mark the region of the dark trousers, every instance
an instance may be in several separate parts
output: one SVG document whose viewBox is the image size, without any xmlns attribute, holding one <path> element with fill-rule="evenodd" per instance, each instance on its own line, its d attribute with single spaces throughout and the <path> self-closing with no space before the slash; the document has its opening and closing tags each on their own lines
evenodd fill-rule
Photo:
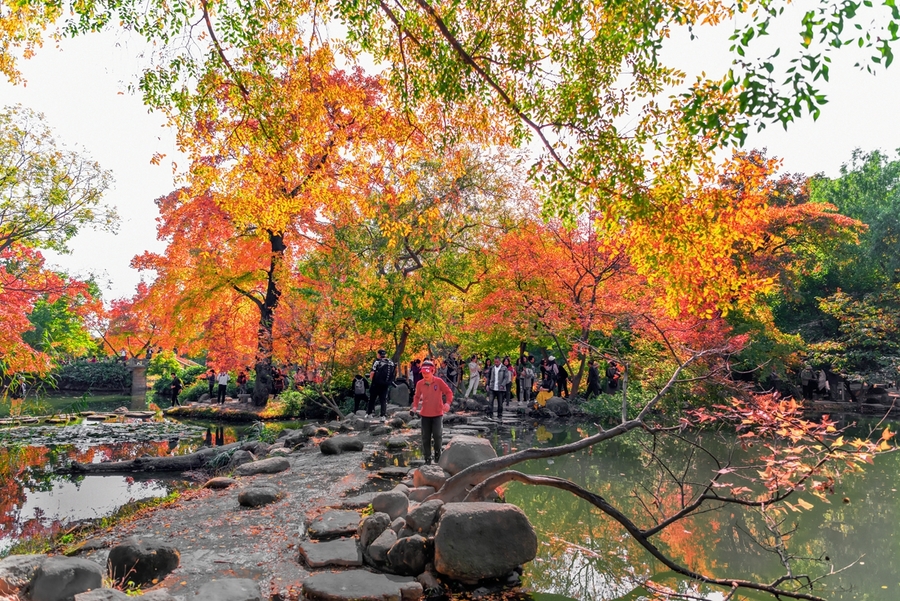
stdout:
<svg viewBox="0 0 900 601">
<path fill-rule="evenodd" d="M 442 416 L 428 417 L 421 417 L 421 425 L 423 441 L 423 453 L 426 463 L 430 463 L 432 459 L 432 442 L 433 444 L 433 456 L 435 461 L 439 460 L 442 446 Z"/>
<path fill-rule="evenodd" d="M 803 393 L 803 397 L 806 399 L 812 399 L 815 391 L 817 387 L 817 381 L 813 380 L 802 385 Z"/>
<path fill-rule="evenodd" d="M 219 404 L 224 404 L 225 400 L 227 386 L 224 384 L 218 384 L 218 391 L 217 400 Z"/>
<path fill-rule="evenodd" d="M 587 389 L 585 395 L 588 398 L 595 396 L 601 393 L 601 390 L 598 382 L 590 381 L 588 384 Z"/>
<path fill-rule="evenodd" d="M 367 409 L 367 414 L 373 414 L 374 412 L 376 400 L 380 401 L 380 416 L 383 417 L 386 415 L 386 407 L 388 387 L 387 385 L 383 385 L 373 384 L 370 388 L 370 394 Z"/>
<path fill-rule="evenodd" d="M 493 416 L 493 409 L 494 399 L 497 403 L 497 411 L 498 417 L 503 415 L 503 404 L 507 394 L 506 389 L 498 391 L 496 390 L 489 390 L 489 401 L 488 414 Z"/>
<path fill-rule="evenodd" d="M 354 394 L 354 413 L 358 411 L 362 403 L 364 406 L 367 404 L 367 397 L 364 392 L 361 394 Z"/>
<path fill-rule="evenodd" d="M 180 389 L 172 389 L 172 394 L 171 392 L 172 398 L 172 407 L 179 406 L 180 406 L 180 401 L 179 403 L 178 397 L 180 393 Z"/>
<path fill-rule="evenodd" d="M 560 378 L 558 381 L 559 395 L 567 397 L 569 396 L 568 383 L 567 378 Z"/>
<path fill-rule="evenodd" d="M 214 392 L 215 382 L 209 382 L 208 387 L 209 385 L 209 389 L 208 391 L 210 398 L 213 396 Z"/>
<path fill-rule="evenodd" d="M 505 402 L 507 406 L 508 406 L 511 399 L 512 391 L 512 382 L 510 382 L 506 384 L 506 393 Z"/>
</svg>

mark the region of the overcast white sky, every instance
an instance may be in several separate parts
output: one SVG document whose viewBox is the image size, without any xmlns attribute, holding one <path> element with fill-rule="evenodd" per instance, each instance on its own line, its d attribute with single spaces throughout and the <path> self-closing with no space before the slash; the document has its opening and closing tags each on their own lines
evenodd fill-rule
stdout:
<svg viewBox="0 0 900 601">
<path fill-rule="evenodd" d="M 18 103 L 45 114 L 48 124 L 55 129 L 57 140 L 72 148 L 82 149 L 115 175 L 116 184 L 106 200 L 117 208 L 123 220 L 117 236 L 86 231 L 74 239 L 70 256 L 50 256 L 50 262 L 78 274 L 96 273 L 104 287 L 105 300 L 132 295 L 140 275 L 129 267 L 130 259 L 145 250 L 162 250 L 155 237 L 156 198 L 174 189 L 171 160 L 179 161 L 172 131 L 164 127 L 164 117 L 149 113 L 138 97 L 124 92 L 126 83 L 133 81 L 141 63 L 135 58 L 142 48 L 124 43 L 119 36 L 109 33 L 63 41 L 60 50 L 50 46 L 39 51 L 36 57 L 21 64 L 28 84 L 16 86 L 0 81 L 0 105 Z M 807 119 L 790 127 L 787 132 L 776 126 L 749 137 L 748 147 L 767 147 L 771 156 L 783 157 L 785 170 L 810 174 L 821 172 L 833 177 L 855 148 L 892 150 L 900 148 L 900 121 L 897 108 L 900 97 L 900 66 L 873 76 L 852 67 L 856 56 L 838 54 L 826 92 L 830 100 L 818 122 Z M 689 42 L 682 36 L 675 40 L 668 52 L 690 73 L 722 73 L 728 66 L 727 29 L 700 31 L 701 42 Z M 771 44 L 794 44 L 793 26 L 786 32 L 772 37 Z M 151 156 L 158 152 L 168 156 L 158 167 L 150 164 Z"/>
</svg>

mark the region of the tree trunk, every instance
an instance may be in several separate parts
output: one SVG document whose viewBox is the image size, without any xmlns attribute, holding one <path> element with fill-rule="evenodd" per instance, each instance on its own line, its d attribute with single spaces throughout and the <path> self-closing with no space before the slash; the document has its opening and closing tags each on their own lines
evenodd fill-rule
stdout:
<svg viewBox="0 0 900 601">
<path fill-rule="evenodd" d="M 572 384 L 571 397 L 577 394 L 584 374 L 587 357 L 583 355 L 580 362 L 579 368 L 577 372 L 572 379 Z"/>
<path fill-rule="evenodd" d="M 392 356 L 392 361 L 396 364 L 398 364 L 405 350 L 411 330 L 410 324 L 404 322 L 403 328 L 401 332 L 400 337 L 395 347 L 395 350 Z"/>
<path fill-rule="evenodd" d="M 268 231 L 271 248 L 270 264 L 267 274 L 267 280 L 266 293 L 263 301 L 258 304 L 260 312 L 255 370 L 256 377 L 252 395 L 253 404 L 259 408 L 267 404 L 269 393 L 273 391 L 272 372 L 273 332 L 274 313 L 279 303 L 281 292 L 278 286 L 277 277 L 277 270 L 282 259 L 286 248 L 282 234 Z"/>
</svg>

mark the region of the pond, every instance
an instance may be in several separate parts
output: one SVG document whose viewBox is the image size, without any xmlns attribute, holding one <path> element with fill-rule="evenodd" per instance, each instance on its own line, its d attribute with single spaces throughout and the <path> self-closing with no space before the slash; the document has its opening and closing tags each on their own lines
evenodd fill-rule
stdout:
<svg viewBox="0 0 900 601">
<path fill-rule="evenodd" d="M 789 538 L 789 549 L 803 558 L 798 573 L 821 574 L 857 563 L 817 585 L 816 594 L 837 601 L 894 601 L 900 597 L 900 502 L 897 495 L 897 477 L 900 472 L 900 453 L 878 455 L 863 473 L 847 475 L 836 484 L 828 505 L 808 494 L 799 495 L 813 507 L 786 515 L 786 526 L 798 528 Z M 540 536 L 538 557 L 525 568 L 524 581 L 532 590 L 580 600 L 639 600 L 648 594 L 639 584 L 647 578 L 682 592 L 712 599 L 723 599 L 723 589 L 704 590 L 667 570 L 627 535 L 622 527 L 588 503 L 562 490 L 512 483 L 505 492 L 506 500 L 523 508 Z M 680 561 L 716 577 L 747 578 L 767 582 L 782 574 L 777 556 L 761 547 L 757 539 L 764 539 L 764 525 L 756 513 L 729 509 L 696 516 L 675 525 L 654 541 Z M 656 481 L 647 479 L 648 467 L 638 445 L 642 433 L 636 433 L 572 455 L 529 462 L 516 467 L 525 473 L 563 477 L 618 503 L 625 513 L 639 521 L 646 509 L 633 494 L 637 489 L 646 500 L 647 496 L 641 485 L 655 486 Z M 585 429 L 559 427 L 552 431 L 540 427 L 518 433 L 518 442 L 494 437 L 495 448 L 505 452 L 523 446 L 553 446 L 580 439 Z M 679 464 L 676 454 L 685 448 L 659 446 L 655 451 Z M 674 490 L 661 495 L 662 506 L 675 507 Z M 741 599 L 772 600 L 768 594 L 749 595 L 742 592 Z M 729 440 L 712 441 L 724 451 Z"/>
</svg>

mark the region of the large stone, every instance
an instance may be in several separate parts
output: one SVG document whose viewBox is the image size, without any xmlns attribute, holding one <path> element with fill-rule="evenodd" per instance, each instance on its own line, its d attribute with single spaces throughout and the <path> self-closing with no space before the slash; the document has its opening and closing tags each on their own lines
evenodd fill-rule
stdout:
<svg viewBox="0 0 900 601">
<path fill-rule="evenodd" d="M 480 503 L 451 503 L 443 506 L 434 539 L 435 551 L 434 565 L 437 571 L 453 579 L 472 584 L 484 579 L 505 576 L 518 566 L 535 558 L 537 549 L 537 539 L 534 529 L 521 509 L 511 504 Z"/>
<path fill-rule="evenodd" d="M 365 552 L 369 545 L 381 535 L 391 525 L 391 519 L 388 514 L 376 512 L 364 519 L 359 526 L 359 539 L 361 548 Z"/>
<path fill-rule="evenodd" d="M 364 447 L 362 440 L 356 437 L 346 436 L 335 436 L 323 441 L 320 446 L 320 450 L 322 454 L 331 455 L 337 455 L 346 452 L 362 452 Z"/>
<path fill-rule="evenodd" d="M 144 592 L 140 597 L 140 601 L 176 601 L 176 599 L 165 590 L 156 590 Z"/>
<path fill-rule="evenodd" d="M 366 507 L 371 504 L 372 500 L 377 493 L 375 491 L 345 498 L 341 501 L 341 507 L 345 509 L 361 509 Z"/>
<path fill-rule="evenodd" d="M 286 448 L 293 448 L 301 445 L 305 443 L 309 440 L 309 436 L 302 431 L 291 431 L 288 435 L 281 439 L 283 441 Z"/>
<path fill-rule="evenodd" d="M 111 549 L 107 561 L 108 573 L 113 582 L 132 582 L 140 586 L 157 582 L 176 569 L 180 562 L 180 554 L 172 545 L 150 540 L 144 540 L 136 538 L 131 538 Z"/>
<path fill-rule="evenodd" d="M 14 594 L 30 582 L 35 572 L 47 557 L 44 555 L 13 555 L 0 560 L 0 594 Z"/>
<path fill-rule="evenodd" d="M 75 595 L 74 601 L 130 601 L 132 598 L 119 590 L 106 588 L 97 589 Z"/>
<path fill-rule="evenodd" d="M 435 490 L 439 490 L 446 481 L 449 475 L 440 465 L 431 465 L 422 465 L 412 473 L 414 483 L 416 487 L 427 486 L 433 487 Z"/>
<path fill-rule="evenodd" d="M 385 443 L 386 448 L 390 450 L 398 450 L 406 448 L 409 444 L 406 438 L 402 436 L 391 436 Z"/>
<path fill-rule="evenodd" d="M 377 538 L 371 543 L 367 549 L 367 553 L 369 557 L 376 565 L 381 566 L 385 564 L 387 560 L 387 553 L 398 540 L 397 533 L 392 529 L 387 529 Z"/>
<path fill-rule="evenodd" d="M 79 558 L 59 557 L 47 557 L 35 571 L 30 584 L 30 601 L 67 601 L 73 599 L 75 595 L 102 587 L 103 571 L 99 564 L 89 560 Z"/>
<path fill-rule="evenodd" d="M 256 459 L 250 451 L 239 449 L 233 453 L 229 462 L 225 468 L 230 471 L 234 470 L 240 466 L 251 462 Z"/>
<path fill-rule="evenodd" d="M 351 570 L 336 573 L 328 572 L 314 575 L 306 579 L 303 584 L 303 594 L 308 601 L 413 601 L 421 598 L 423 591 L 422 586 L 412 578 L 406 577 L 372 573 L 364 570 Z"/>
<path fill-rule="evenodd" d="M 407 495 L 400 491 L 396 490 L 392 490 L 378 494 L 373 498 L 372 505 L 374 511 L 388 514 L 392 520 L 398 517 L 405 516 L 408 509 L 409 501 Z"/>
<path fill-rule="evenodd" d="M 571 414 L 571 409 L 567 401 L 563 398 L 554 396 L 547 400 L 546 404 L 546 408 L 558 416 L 561 417 L 567 416 Z"/>
<path fill-rule="evenodd" d="M 434 488 L 430 486 L 422 486 L 409 489 L 409 493 L 408 494 L 410 501 L 420 503 L 436 492 Z"/>
<path fill-rule="evenodd" d="M 259 585 L 253 580 L 242 578 L 222 578 L 205 584 L 201 587 L 196 596 L 191 598 L 191 601 L 262 601 Z"/>
<path fill-rule="evenodd" d="M 390 402 L 401 407 L 410 407 L 410 389 L 406 384 L 400 383 L 394 387 L 389 389 L 389 398 Z"/>
<path fill-rule="evenodd" d="M 300 545 L 300 555 L 309 567 L 316 568 L 331 566 L 361 566 L 363 562 L 362 553 L 355 538 L 323 542 L 303 541 Z"/>
<path fill-rule="evenodd" d="M 380 424 L 376 424 L 370 428 L 370 432 L 371 436 L 376 437 L 391 434 L 394 430 L 389 426 Z"/>
<path fill-rule="evenodd" d="M 308 529 L 309 537 L 316 539 L 320 539 L 331 538 L 341 536 L 349 536 L 357 532 L 359 526 L 360 516 L 358 512 L 341 510 L 333 510 L 325 513 L 313 520 Z M 391 522 L 387 520 L 385 527 Z"/>
<path fill-rule="evenodd" d="M 241 506 L 245 507 L 254 508 L 266 505 L 277 501 L 281 496 L 279 491 L 274 485 L 257 485 L 242 489 L 238 496 L 238 501 Z"/>
<path fill-rule="evenodd" d="M 411 413 L 408 411 L 398 411 L 391 416 L 394 418 L 399 419 L 406 424 L 412 419 Z"/>
<path fill-rule="evenodd" d="M 289 460 L 283 457 L 274 457 L 244 464 L 239 467 L 235 470 L 235 474 L 241 476 L 247 476 L 259 474 L 270 474 L 279 473 L 290 469 L 290 464 Z"/>
<path fill-rule="evenodd" d="M 436 499 L 421 504 L 409 512 L 406 517 L 406 526 L 419 533 L 429 533 L 437 519 L 440 509 L 444 504 L 442 500 Z"/>
<path fill-rule="evenodd" d="M 455 436 L 450 441 L 449 445 L 442 453 L 438 465 L 450 474 L 454 475 L 470 466 L 485 460 L 497 457 L 496 452 L 488 440 L 470 436 Z"/>
<path fill-rule="evenodd" d="M 387 553 L 387 558 L 391 571 L 401 575 L 416 576 L 423 572 L 428 561 L 427 550 L 428 546 L 425 538 L 417 534 L 409 537 L 398 539 Z"/>
</svg>

